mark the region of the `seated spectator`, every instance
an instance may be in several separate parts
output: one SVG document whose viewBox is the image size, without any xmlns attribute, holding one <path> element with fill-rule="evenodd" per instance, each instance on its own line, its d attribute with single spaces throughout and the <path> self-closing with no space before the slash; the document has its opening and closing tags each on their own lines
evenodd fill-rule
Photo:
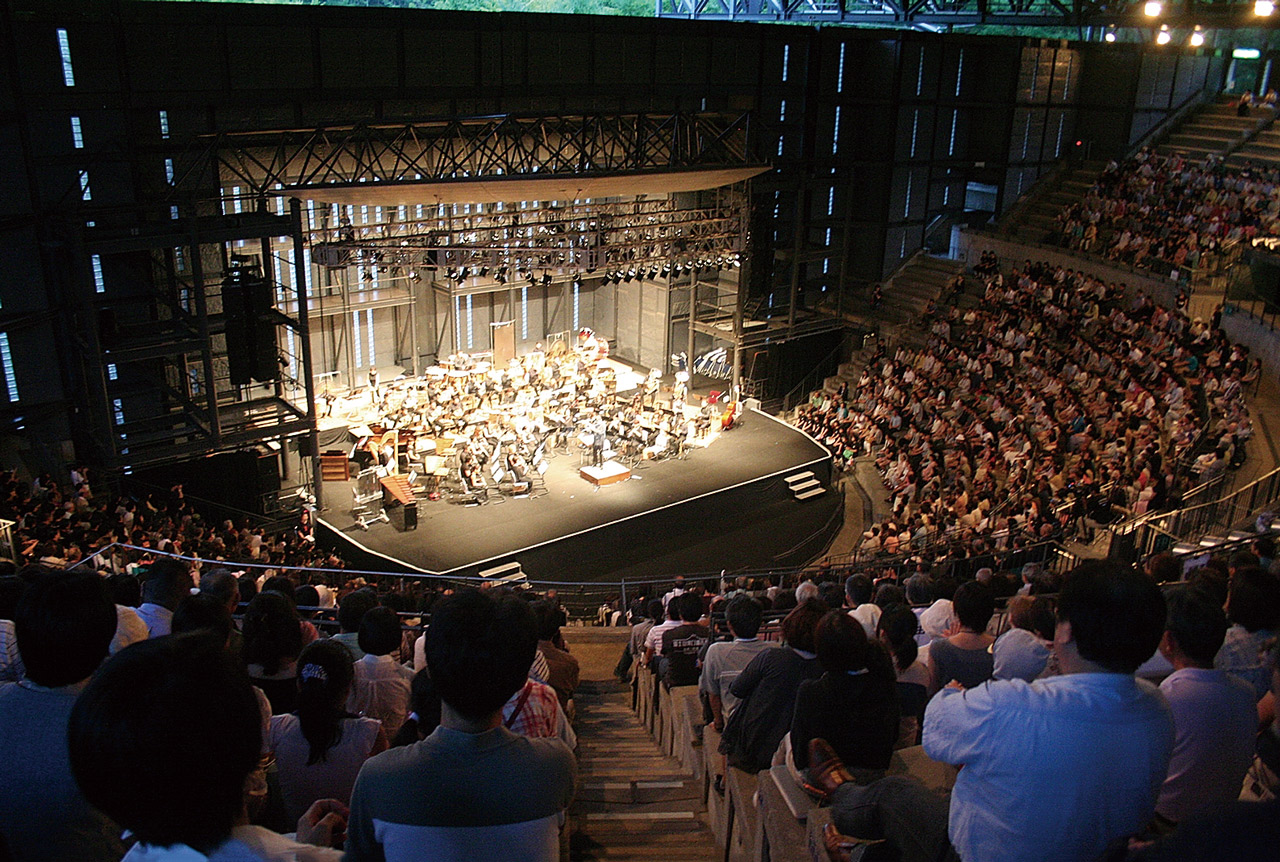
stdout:
<svg viewBox="0 0 1280 862">
<path fill-rule="evenodd" d="M 802 681 L 798 689 L 789 737 L 789 765 L 797 782 L 811 791 L 815 789 L 806 772 L 809 765 L 809 744 L 812 739 L 824 739 L 862 784 L 884 776 L 899 732 L 899 712 L 892 663 L 877 642 L 868 640 L 860 624 L 843 611 L 830 611 L 820 621 L 815 632 L 817 658 L 824 671 L 821 677 Z"/>
<path fill-rule="evenodd" d="M 573 793 L 576 769 L 572 752 L 559 740 L 523 738 L 502 727 L 502 706 L 524 685 L 537 648 L 538 630 L 532 611 L 522 599 L 465 589 L 438 602 L 426 635 L 429 672 L 441 698 L 441 725 L 422 742 L 387 751 L 365 762 L 354 789 L 346 849 L 348 862 L 405 862 L 422 858 L 422 846 L 429 845 L 443 858 L 501 862 L 513 859 L 554 862 L 560 858 L 559 832 Z"/>
<path fill-rule="evenodd" d="M 210 595 L 223 603 L 229 614 L 233 616 L 238 613 L 240 601 L 239 583 L 235 575 L 225 568 L 215 568 L 202 575 L 199 584 L 200 593 Z M 240 659 L 243 653 L 243 635 L 233 624 L 229 645 L 233 658 Z"/>
<path fill-rule="evenodd" d="M 394 738 L 409 713 L 410 686 L 415 673 L 411 669 L 399 663 L 397 654 L 402 642 L 400 622 L 395 613 L 384 607 L 378 607 L 367 612 L 361 621 L 359 635 L 359 647 L 366 655 L 354 664 L 354 678 L 347 704 L 349 710 L 380 721 L 387 738 Z"/>
<path fill-rule="evenodd" d="M 358 771 L 366 759 L 388 748 L 388 740 L 378 719 L 353 716 L 345 708 L 354 677 L 353 664 L 345 647 L 328 640 L 320 640 L 306 646 L 299 658 L 297 707 L 293 713 L 272 716 L 267 746 L 275 755 L 285 811 L 289 822 L 297 822 L 313 803 L 321 799 L 334 799 L 348 805 Z"/>
<path fill-rule="evenodd" d="M 1280 581 L 1255 567 L 1240 569 L 1231 577 L 1226 607 L 1226 613 L 1231 625 L 1227 632 L 1222 646 L 1214 660 L 1214 666 L 1244 680 L 1254 688 L 1255 700 L 1261 700 L 1267 692 L 1270 682 L 1270 661 L 1266 651 L 1275 639 L 1280 618 Z"/>
<path fill-rule="evenodd" d="M 995 641 L 992 647 L 993 663 L 993 678 L 998 679 L 1019 679 L 1029 682 L 1044 675 L 1054 675 L 1058 671 L 1052 653 L 1052 642 L 1056 625 L 1052 600 L 1042 596 L 1014 596 L 1008 603 L 1009 621 L 1012 627 Z"/>
<path fill-rule="evenodd" d="M 929 660 L 931 675 L 931 691 L 936 692 L 953 680 L 966 688 L 972 688 L 991 678 L 993 671 L 993 660 L 990 650 L 994 638 L 985 631 L 994 611 L 994 597 L 989 587 L 977 581 L 971 581 L 959 586 L 953 600 L 953 608 L 959 628 L 948 638 L 932 640 L 929 647 Z"/>
<path fill-rule="evenodd" d="M 703 612 L 701 596 L 693 593 L 687 593 L 672 600 L 677 603 L 682 624 L 665 632 L 663 636 L 663 651 L 661 665 L 662 684 L 669 690 L 674 687 L 694 685 L 698 683 L 698 658 L 710 640 L 710 629 L 700 623 Z"/>
<path fill-rule="evenodd" d="M 845 581 L 845 597 L 850 615 L 862 625 L 868 638 L 874 638 L 881 610 L 872 600 L 874 586 L 869 576 L 862 574 L 853 574 Z"/>
<path fill-rule="evenodd" d="M 731 642 L 714 642 L 709 645 L 703 659 L 699 679 L 699 692 L 706 696 L 716 731 L 723 732 L 726 721 L 739 702 L 730 689 L 732 684 L 757 654 L 764 650 L 777 647 L 778 643 L 759 640 L 758 634 L 764 610 L 759 602 L 744 594 L 730 600 L 726 609 L 726 622 L 733 638 Z"/>
<path fill-rule="evenodd" d="M 577 738 L 553 688 L 537 680 L 530 678 L 521 689 L 514 694 L 502 708 L 503 726 L 515 733 L 532 738 L 558 738 L 573 751 L 577 746 Z"/>
<path fill-rule="evenodd" d="M 429 736 L 440 725 L 441 702 L 429 672 L 424 668 L 415 673 L 410 690 L 410 705 L 412 709 L 400 731 L 391 741 L 391 747 L 411 745 Z"/>
<path fill-rule="evenodd" d="M 911 747 L 918 744 L 920 725 L 928 698 L 929 669 L 918 659 L 918 648 L 915 638 L 918 623 L 915 616 L 906 605 L 896 604 L 885 607 L 878 622 L 877 637 L 892 659 L 896 676 L 896 684 L 900 713 L 899 733 L 895 748 Z"/>
<path fill-rule="evenodd" d="M 15 576 L 0 576 L 0 682 L 16 682 L 24 676 L 24 670 L 18 648 L 13 621 L 18 603 L 27 586 L 25 581 Z"/>
<path fill-rule="evenodd" d="M 554 688 L 562 706 L 572 720 L 573 714 L 571 700 L 580 680 L 580 672 L 578 660 L 569 653 L 560 630 L 563 613 L 556 604 L 544 599 L 533 603 L 532 607 L 538 626 L 538 651 L 548 667 L 547 677 L 542 680 Z"/>
<path fill-rule="evenodd" d="M 1217 813 L 1239 798 L 1242 779 L 1252 763 L 1257 726 L 1254 691 L 1246 682 L 1213 667 L 1214 658 L 1221 646 L 1227 629 L 1226 615 L 1210 595 L 1191 587 L 1177 587 L 1166 595 L 1168 622 L 1159 648 L 1175 670 L 1159 685 L 1173 713 L 1176 736 L 1168 773 L 1156 806 L 1157 815 L 1173 824 L 1190 817 Z"/>
<path fill-rule="evenodd" d="M 184 561 L 166 557 L 157 560 L 148 567 L 142 585 L 142 603 L 137 609 L 137 613 L 147 626 L 150 637 L 159 637 L 170 633 L 172 613 L 182 599 L 191 593 L 193 582 L 188 565 Z"/>
<path fill-rule="evenodd" d="M 627 644 L 615 670 L 615 675 L 625 682 L 632 668 L 644 660 L 644 645 L 648 632 L 657 624 L 661 622 L 664 615 L 660 599 L 653 599 L 643 604 L 645 617 L 636 619 Z"/>
<path fill-rule="evenodd" d="M 88 799 L 130 832 L 139 841 L 125 858 L 126 862 L 179 862 L 202 859 L 215 860 L 337 862 L 343 855 L 330 846 L 344 831 L 345 807 L 331 799 L 313 806 L 298 823 L 298 842 L 249 823 L 245 785 L 260 762 L 261 732 L 256 700 L 246 677 L 216 640 L 202 634 L 184 634 L 150 640 L 122 652 L 107 663 L 75 704 L 67 734 L 74 777 Z M 54 858 L 76 859 L 89 857 L 69 855 Z"/>
<path fill-rule="evenodd" d="M 118 860 L 125 851 L 120 828 L 85 798 L 72 775 L 67 743 L 67 727 L 77 698 L 107 655 L 118 619 L 100 577 L 87 572 L 48 572 L 37 576 L 24 593 L 14 614 L 15 633 L 27 676 L 21 682 L 0 685 L 0 813 L 0 855 L 18 862 L 29 860 Z"/>
<path fill-rule="evenodd" d="M 345 646 L 351 654 L 353 661 L 357 661 L 365 656 L 358 643 L 360 624 L 367 612 L 378 606 L 378 599 L 370 590 L 361 589 L 348 594 L 339 601 L 337 618 L 340 626 L 340 633 L 333 636 L 332 640 Z"/>
<path fill-rule="evenodd" d="M 816 658 L 815 635 L 816 625 L 828 609 L 817 600 L 810 600 L 789 613 L 782 623 L 783 648 L 761 650 L 730 686 L 730 691 L 740 702 L 725 724 L 720 751 L 727 756 L 730 765 L 748 772 L 757 773 L 770 767 L 779 744 L 790 729 L 797 691 L 802 681 L 819 677 L 823 671 Z"/>
<path fill-rule="evenodd" d="M 1271 702 L 1271 714 L 1264 718 L 1265 726 L 1257 738 L 1256 754 L 1245 779 L 1240 798 L 1246 801 L 1272 801 L 1280 799 L 1280 723 L 1274 716 L 1276 698 L 1280 698 L 1280 649 L 1272 650 L 1271 687 L 1268 697 Z M 1261 714 L 1263 704 L 1258 705 Z"/>
<path fill-rule="evenodd" d="M 250 602 L 244 617 L 244 658 L 250 678 L 267 696 L 274 714 L 285 714 L 293 711 L 297 701 L 296 662 L 303 646 L 298 617 L 290 601 L 283 595 L 269 591 L 257 594 Z"/>
</svg>

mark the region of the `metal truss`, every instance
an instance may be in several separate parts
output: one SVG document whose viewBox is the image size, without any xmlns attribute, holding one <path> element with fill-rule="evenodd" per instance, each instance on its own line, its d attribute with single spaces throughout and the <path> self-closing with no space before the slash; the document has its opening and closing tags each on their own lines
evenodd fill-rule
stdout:
<svg viewBox="0 0 1280 862">
<path fill-rule="evenodd" d="M 1153 21 L 1142 17 L 1141 2 L 1094 0 L 656 0 L 656 12 L 659 17 L 704 19 L 911 26 L 924 28 L 983 25 L 1037 27 L 1126 26 L 1151 26 Z M 1230 28 L 1268 26 L 1252 15 L 1253 0 L 1186 1 L 1165 3 L 1169 10 L 1157 23 L 1197 23 L 1207 27 Z"/>
<path fill-rule="evenodd" d="M 214 177 L 240 185 L 259 197 L 277 194 L 279 188 L 347 188 L 361 184 L 416 185 L 436 181 L 489 181 L 516 176 L 531 178 L 618 176 L 765 165 L 753 156 L 749 114 L 731 115 L 677 113 L 662 115 L 497 116 L 399 124 L 366 124 L 344 127 L 219 134 L 198 137 L 180 159 L 170 197 L 207 192 Z"/>
<path fill-rule="evenodd" d="M 611 271 L 625 272 L 647 267 L 668 267 L 733 265 L 741 254 L 747 202 L 744 195 L 721 191 L 721 205 L 703 208 L 681 208 L 670 198 L 635 201 L 608 201 L 524 210 L 512 205 L 464 214 L 441 206 L 429 218 L 364 225 L 326 225 L 312 232 L 312 260 L 331 266 L 360 265 L 415 271 L 427 270 L 464 279 L 469 275 L 514 280 L 518 274 Z"/>
</svg>

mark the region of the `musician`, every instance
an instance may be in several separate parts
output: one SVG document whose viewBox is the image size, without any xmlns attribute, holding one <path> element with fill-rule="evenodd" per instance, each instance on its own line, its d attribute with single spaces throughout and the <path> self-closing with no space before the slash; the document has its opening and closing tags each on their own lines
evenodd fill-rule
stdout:
<svg viewBox="0 0 1280 862">
<path fill-rule="evenodd" d="M 658 369 L 651 369 L 649 375 L 644 384 L 644 404 L 647 406 L 655 406 L 656 400 L 659 388 L 661 373 Z"/>
<path fill-rule="evenodd" d="M 379 381 L 380 383 L 379 373 L 376 368 L 371 367 L 368 373 L 368 382 L 371 395 L 371 401 L 378 402 L 380 398 Z"/>
<path fill-rule="evenodd" d="M 591 437 L 592 465 L 598 467 L 603 465 L 603 455 L 607 440 L 605 424 L 602 417 L 594 417 L 589 424 Z"/>
<path fill-rule="evenodd" d="M 512 451 L 506 457 L 506 466 L 509 473 L 513 476 L 513 480 L 517 483 L 521 483 L 528 482 L 530 472 L 528 463 L 519 451 Z"/>
<path fill-rule="evenodd" d="M 676 373 L 675 378 L 675 383 L 673 389 L 673 397 L 672 408 L 677 417 L 683 416 L 683 412 L 688 393 L 688 388 L 687 383 L 689 379 L 689 375 L 687 371 L 681 371 Z"/>
</svg>

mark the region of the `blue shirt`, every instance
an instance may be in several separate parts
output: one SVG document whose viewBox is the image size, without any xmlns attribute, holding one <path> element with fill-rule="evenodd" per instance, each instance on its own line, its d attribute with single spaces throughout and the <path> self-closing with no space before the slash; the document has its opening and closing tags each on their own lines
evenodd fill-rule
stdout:
<svg viewBox="0 0 1280 862">
<path fill-rule="evenodd" d="M 1071 862 L 1098 857 L 1112 839 L 1139 831 L 1150 819 L 1167 770 L 1174 737 L 1173 720 L 1168 706 L 1157 687 L 1124 674 L 1076 673 L 1028 683 L 1018 680 L 988 682 L 970 690 L 942 689 L 926 708 L 923 736 L 924 751 L 935 760 L 962 766 L 950 802 L 949 833 L 952 844 L 964 862 Z"/>
</svg>

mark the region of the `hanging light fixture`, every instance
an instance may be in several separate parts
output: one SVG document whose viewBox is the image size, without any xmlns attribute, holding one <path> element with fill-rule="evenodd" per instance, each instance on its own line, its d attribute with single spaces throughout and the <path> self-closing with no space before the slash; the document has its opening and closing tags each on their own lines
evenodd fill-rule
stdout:
<svg viewBox="0 0 1280 862">
<path fill-rule="evenodd" d="M 1254 14 L 1259 17 L 1269 17 L 1275 12 L 1275 4 L 1270 0 L 1256 0 L 1254 7 Z"/>
<path fill-rule="evenodd" d="M 1165 45 L 1170 42 L 1172 37 L 1167 25 L 1161 25 L 1160 31 L 1158 33 L 1155 40 L 1158 45 Z"/>
<path fill-rule="evenodd" d="M 1200 47 L 1204 45 L 1205 40 L 1205 36 L 1200 26 L 1196 25 L 1192 33 L 1189 38 L 1189 43 L 1191 47 Z"/>
<path fill-rule="evenodd" d="M 1163 12 L 1163 3 L 1159 0 L 1148 0 L 1144 5 L 1144 13 L 1147 17 L 1156 18 L 1160 16 Z"/>
</svg>

